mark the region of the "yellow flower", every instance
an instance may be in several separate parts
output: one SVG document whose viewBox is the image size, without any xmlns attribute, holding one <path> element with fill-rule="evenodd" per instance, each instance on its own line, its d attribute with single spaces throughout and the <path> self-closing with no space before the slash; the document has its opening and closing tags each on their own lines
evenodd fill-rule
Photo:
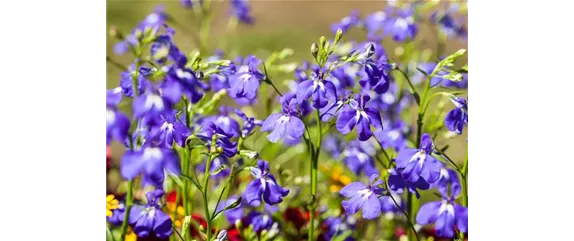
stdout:
<svg viewBox="0 0 574 241">
<path fill-rule="evenodd" d="M 111 217 L 112 215 L 112 210 L 113 210 L 117 209 L 119 205 L 119 201 L 117 199 L 116 200 L 114 195 L 108 195 L 106 198 L 106 205 L 107 211 L 106 216 Z"/>
<path fill-rule="evenodd" d="M 174 202 L 168 202 L 166 205 L 166 210 L 164 210 L 170 217 L 176 227 L 181 227 L 183 223 L 184 217 L 185 215 L 183 206 L 177 206 L 177 210 L 176 207 L 176 203 Z M 174 212 L 177 212 L 177 215 L 174 221 Z"/>
<path fill-rule="evenodd" d="M 126 234 L 125 241 L 137 241 L 137 236 L 133 231 L 131 228 L 131 227 L 128 226 L 128 230 Z"/>
<path fill-rule="evenodd" d="M 332 192 L 338 192 L 345 186 L 350 183 L 351 183 L 351 178 L 347 176 L 343 173 L 343 169 L 339 166 L 335 166 L 332 168 L 330 168 L 326 165 L 322 165 L 320 169 L 324 172 L 330 173 L 329 178 L 330 176 L 330 183 L 329 190 Z"/>
</svg>

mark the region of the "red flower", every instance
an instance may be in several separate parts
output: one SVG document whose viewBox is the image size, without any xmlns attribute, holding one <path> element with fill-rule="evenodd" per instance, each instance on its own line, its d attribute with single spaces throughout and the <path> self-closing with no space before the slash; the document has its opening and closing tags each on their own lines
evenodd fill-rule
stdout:
<svg viewBox="0 0 574 241">
<path fill-rule="evenodd" d="M 229 241 L 242 241 L 239 230 L 237 228 L 234 224 L 227 229 L 227 237 Z"/>
<path fill-rule="evenodd" d="M 283 214 L 283 218 L 288 222 L 293 223 L 294 227 L 299 230 L 307 224 L 310 218 L 310 213 L 307 211 L 303 212 L 300 208 L 292 207 L 288 207 Z"/>
</svg>

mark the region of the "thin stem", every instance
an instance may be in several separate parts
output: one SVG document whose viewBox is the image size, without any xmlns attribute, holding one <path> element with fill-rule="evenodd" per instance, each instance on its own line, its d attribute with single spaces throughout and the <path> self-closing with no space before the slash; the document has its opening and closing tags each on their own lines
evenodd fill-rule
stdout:
<svg viewBox="0 0 574 241">
<path fill-rule="evenodd" d="M 129 221 L 129 217 L 132 204 L 133 200 L 133 180 L 128 181 L 128 189 L 126 199 L 126 203 L 124 219 L 122 223 L 121 230 L 121 240 L 124 241 L 127 231 Z"/>
<path fill-rule="evenodd" d="M 467 180 L 468 174 L 468 166 L 467 168 L 468 162 L 468 157 L 467 157 L 463 166 L 463 172 L 461 173 L 463 185 L 463 206 L 468 207 L 468 178 Z"/>
<path fill-rule="evenodd" d="M 204 174 L 203 187 L 202 194 L 203 198 L 204 206 L 205 217 L 207 221 L 207 227 L 206 232 L 208 241 L 211 240 L 211 216 L 209 211 L 207 194 L 208 190 L 208 186 L 209 176 L 210 165 L 215 155 L 211 154 L 210 153 L 206 166 Z"/>
<path fill-rule="evenodd" d="M 412 95 L 416 98 L 414 99 L 418 99 L 418 95 L 415 90 L 415 88 L 407 74 L 402 70 L 400 68 L 396 68 L 404 77 L 409 85 L 410 91 Z M 420 103 L 416 103 L 419 104 L 420 106 Z"/>
<path fill-rule="evenodd" d="M 405 212 L 391 194 L 389 192 L 389 197 L 391 197 L 391 198 L 398 209 L 403 213 L 407 220 L 411 229 L 415 236 L 417 240 L 421 240 L 419 238 L 416 230 L 413 223 L 411 221 L 408 214 Z M 387 187 L 387 190 L 390 190 L 390 188 L 388 185 L 388 181 L 384 183 Z M 409 240 L 411 240 L 410 238 Z"/>
<path fill-rule="evenodd" d="M 314 226 L 315 212 L 317 192 L 317 183 L 318 161 L 319 157 L 322 143 L 322 126 L 319 109 L 316 109 L 316 115 L 318 128 L 316 146 L 316 150 L 312 156 L 310 172 L 311 178 L 311 193 L 313 197 L 313 201 L 310 210 L 310 227 L 308 231 L 308 241 L 312 241 L 314 236 Z"/>
<path fill-rule="evenodd" d="M 112 57 L 106 56 L 106 60 L 115 67 L 123 71 L 127 71 L 128 69 L 128 68 L 116 61 L 111 58 Z"/>
</svg>

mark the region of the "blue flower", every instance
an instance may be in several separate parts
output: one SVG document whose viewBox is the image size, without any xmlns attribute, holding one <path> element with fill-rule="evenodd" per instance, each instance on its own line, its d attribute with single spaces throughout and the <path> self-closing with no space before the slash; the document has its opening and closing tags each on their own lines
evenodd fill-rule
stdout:
<svg viewBox="0 0 574 241">
<path fill-rule="evenodd" d="M 395 159 L 398 169 L 402 169 L 402 178 L 410 182 L 415 183 L 422 177 L 427 183 L 433 183 L 437 181 L 440 176 L 440 171 L 443 165 L 438 160 L 431 156 L 434 145 L 429 134 L 426 133 L 422 135 L 419 149 L 411 148 L 406 148 L 400 151 Z"/>
<path fill-rule="evenodd" d="M 379 176 L 375 174 L 370 177 L 368 185 L 366 185 L 360 182 L 354 182 L 347 185 L 341 189 L 340 194 L 347 198 L 351 199 L 342 201 L 343 207 L 347 213 L 352 214 L 356 214 L 362 207 L 362 217 L 369 220 L 377 217 L 381 211 L 381 204 L 379 199 L 376 195 L 382 195 L 384 190 L 384 189 L 378 186 L 383 184 L 382 180 L 375 181 Z"/>
<path fill-rule="evenodd" d="M 232 7 L 232 14 L 241 22 L 248 24 L 253 24 L 253 18 L 250 13 L 250 9 L 248 4 L 249 0 L 233 0 L 231 1 Z"/>
<path fill-rule="evenodd" d="M 446 167 L 442 167 L 441 170 L 440 176 L 436 183 L 432 186 L 436 187 L 443 196 L 448 196 L 449 194 L 449 186 L 450 188 L 450 194 L 453 196 L 457 196 L 459 195 L 461 191 L 461 187 L 458 175 L 455 171 Z"/>
<path fill-rule="evenodd" d="M 301 119 L 299 119 L 298 115 L 299 111 L 297 108 L 297 100 L 293 98 L 295 96 L 292 94 L 285 94 L 281 99 L 283 113 L 275 113 L 268 116 L 262 125 L 261 131 L 264 132 L 272 131 L 267 137 L 270 142 L 276 143 L 279 139 L 283 139 L 288 136 L 294 139 L 299 140 L 303 135 L 305 126 Z"/>
<path fill-rule="evenodd" d="M 410 7 L 410 8 L 402 10 L 399 9 L 393 19 L 386 22 L 385 29 L 389 29 L 393 36 L 393 39 L 398 42 L 403 42 L 406 40 L 412 40 L 416 37 L 418 30 L 417 26 L 414 20 L 414 7 Z"/>
<path fill-rule="evenodd" d="M 353 172 L 358 175 L 363 171 L 366 176 L 370 176 L 379 173 L 375 166 L 373 158 L 375 154 L 375 150 L 370 142 L 364 142 L 353 140 L 346 145 L 342 154 L 343 158 L 342 162 Z"/>
<path fill-rule="evenodd" d="M 327 241 L 333 240 L 333 238 L 342 235 L 348 231 L 354 231 L 356 228 L 356 220 L 353 216 L 344 214 L 340 217 L 332 216 L 327 217 L 323 222 L 321 226 L 323 230 L 320 235 L 321 239 L 317 239 Z M 341 241 L 354 241 L 355 239 L 351 234 Z"/>
<path fill-rule="evenodd" d="M 163 95 L 169 100 L 173 103 L 178 103 L 180 100 L 182 95 L 186 95 L 192 103 L 196 103 L 202 98 L 204 94 L 201 90 L 205 91 L 209 90 L 209 85 L 199 80 L 195 73 L 189 68 L 185 67 L 185 64 L 187 61 L 185 57 L 180 62 L 167 67 L 166 66 L 167 71 L 165 80 L 161 86 Z"/>
<path fill-rule="evenodd" d="M 329 102 L 329 100 L 336 101 L 337 96 L 336 87 L 331 81 L 323 79 L 323 75 L 319 68 L 315 68 L 312 78 L 299 83 L 297 89 L 297 99 L 299 103 L 303 103 L 311 96 L 313 100 L 313 107 L 319 109 L 325 107 Z"/>
<path fill-rule="evenodd" d="M 359 15 L 359 11 L 357 10 L 353 10 L 350 15 L 345 17 L 338 22 L 331 25 L 331 32 L 336 33 L 340 28 L 343 32 L 347 32 L 350 28 L 354 26 L 358 26 L 360 22 Z"/>
<path fill-rule="evenodd" d="M 173 111 L 169 114 L 159 116 L 163 121 L 161 125 L 153 126 L 150 129 L 149 135 L 146 139 L 154 141 L 156 145 L 166 148 L 171 148 L 174 142 L 181 147 L 185 147 L 185 140 L 190 136 L 191 132 L 188 127 L 179 120 L 176 115 L 176 110 L 171 110 Z"/>
<path fill-rule="evenodd" d="M 126 36 L 124 41 L 117 43 L 114 47 L 114 52 L 120 55 L 125 53 L 129 50 L 129 46 L 137 46 L 139 43 L 136 32 L 137 33 L 141 34 L 148 28 L 152 30 L 153 32 L 157 32 L 161 27 L 165 26 L 165 21 L 167 20 L 167 16 L 164 11 L 164 6 L 160 5 L 155 8 L 153 12 L 147 16 L 134 28 L 130 34 Z"/>
<path fill-rule="evenodd" d="M 417 214 L 416 219 L 417 223 L 421 225 L 435 223 L 435 228 L 437 236 L 447 238 L 452 238 L 455 234 L 455 227 L 461 232 L 465 233 L 468 232 L 468 209 L 455 203 L 453 197 L 443 196 L 442 201 L 430 202 L 421 206 Z"/>
<path fill-rule="evenodd" d="M 118 87 L 107 91 L 107 96 L 106 100 L 107 104 L 106 115 L 106 144 L 109 145 L 113 139 L 119 142 L 123 142 L 128 135 L 129 130 L 130 126 L 130 121 L 128 117 L 117 109 L 117 106 L 121 101 L 122 96 L 120 87 Z"/>
<path fill-rule="evenodd" d="M 407 147 L 407 141 L 406 137 L 408 136 L 408 128 L 406 124 L 400 119 L 396 119 L 394 122 L 388 121 L 383 122 L 383 128 L 378 130 L 374 132 L 375 137 L 381 144 L 385 149 L 389 148 L 393 148 L 394 150 L 398 152 L 403 149 Z"/>
<path fill-rule="evenodd" d="M 136 205 L 131 208 L 129 220 L 133 227 L 134 233 L 140 238 L 150 237 L 153 233 L 157 238 L 162 239 L 168 238 L 172 232 L 172 220 L 167 214 L 162 211 L 159 202 L 164 193 L 162 190 L 155 190 L 147 193 L 147 205 L 141 206 Z"/>
<path fill-rule="evenodd" d="M 368 78 L 362 81 L 364 83 L 368 83 L 368 89 L 372 88 L 377 94 L 381 94 L 387 92 L 389 89 L 391 80 L 389 71 L 393 68 L 387 61 L 387 57 L 383 55 L 375 62 L 370 58 L 366 60 L 365 65 L 365 71 Z M 363 83 L 362 86 L 366 86 Z"/>
<path fill-rule="evenodd" d="M 245 216 L 244 213 L 243 203 L 239 203 L 237 207 L 224 211 L 224 215 L 229 224 L 235 224 L 236 221 L 241 219 Z M 238 196 L 233 195 L 228 198 L 225 202 L 225 203 L 220 205 L 217 209 L 219 211 L 223 210 L 226 207 L 231 205 L 236 202 L 239 198 Z"/>
<path fill-rule="evenodd" d="M 163 124 L 161 116 L 166 116 L 172 114 L 172 103 L 162 96 L 155 92 L 150 92 L 139 96 L 134 100 L 132 105 L 134 117 L 137 119 L 142 119 L 143 123 L 150 126 L 159 125 Z"/>
<path fill-rule="evenodd" d="M 343 142 L 339 137 L 338 135 L 328 135 L 323 138 L 322 147 L 324 149 L 330 154 L 333 159 L 338 159 L 342 153 L 342 151 L 344 148 Z"/>
<path fill-rule="evenodd" d="M 220 156 L 215 157 L 210 164 L 210 168 L 209 173 L 212 173 L 223 167 L 221 166 L 225 166 L 225 168 L 218 173 L 216 174 L 210 174 L 210 178 L 212 178 L 218 181 L 226 177 L 230 174 L 230 169 L 226 167 L 229 166 L 229 162 L 226 156 L 222 155 L 218 155 Z M 201 173 L 204 173 L 207 159 L 205 161 L 201 163 L 196 166 L 196 170 Z"/>
<path fill-rule="evenodd" d="M 135 69 L 135 64 L 131 64 L 128 70 L 120 74 L 120 85 L 119 85 L 122 89 L 123 93 L 127 96 L 132 98 L 134 97 L 133 88 L 133 76 L 136 74 Z M 152 69 L 144 66 L 139 66 L 139 72 L 137 78 L 137 91 L 139 95 L 143 94 L 145 90 L 151 86 L 151 83 L 146 78 L 153 73 Z"/>
<path fill-rule="evenodd" d="M 235 74 L 229 79 L 229 83 L 230 87 L 228 90 L 231 97 L 235 99 L 238 98 L 245 98 L 249 100 L 255 99 L 258 90 L 261 82 L 266 76 L 258 70 L 258 66 L 263 62 L 252 55 L 246 57 L 244 61 L 244 65 L 240 66 Z"/>
<path fill-rule="evenodd" d="M 348 134 L 355 126 L 357 126 L 356 130 L 359 136 L 359 141 L 367 141 L 373 134 L 370 129 L 371 126 L 378 128 L 382 128 L 382 123 L 379 111 L 374 108 L 366 107 L 366 103 L 371 99 L 368 95 L 355 95 L 355 99 L 349 100 L 349 105 L 344 106 L 338 114 L 336 125 L 337 130 L 343 134 Z"/>
<path fill-rule="evenodd" d="M 458 134 L 462 134 L 463 129 L 465 124 L 468 124 L 468 108 L 467 103 L 465 99 L 459 97 L 451 98 L 451 102 L 457 107 L 446 114 L 445 118 L 445 125 L 450 131 L 454 131 Z"/>
<path fill-rule="evenodd" d="M 383 196 L 379 198 L 379 199 L 381 203 L 381 211 L 385 214 L 392 214 L 399 213 L 403 212 L 401 210 L 405 210 L 405 202 L 402 201 L 399 195 L 394 192 L 389 193 L 393 196 Z M 397 203 L 400 207 L 401 208 L 397 207 Z M 397 202 L 395 205 L 395 201 Z"/>
<path fill-rule="evenodd" d="M 144 177 L 156 186 L 160 186 L 164 179 L 164 170 L 176 174 L 180 174 L 179 156 L 171 149 L 170 149 L 147 145 L 147 144 L 138 150 L 129 150 L 123 155 L 120 166 L 120 172 L 123 178 L 127 180 L 133 180 L 138 174 L 143 173 Z"/>
<path fill-rule="evenodd" d="M 282 202 L 283 198 L 289 193 L 289 190 L 280 186 L 277 183 L 273 175 L 269 172 L 269 168 L 268 163 L 262 160 L 258 160 L 257 167 L 251 167 L 251 172 L 254 180 L 250 182 L 243 193 L 243 197 L 248 204 L 255 207 L 261 205 L 262 195 L 266 204 L 273 205 Z"/>
<path fill-rule="evenodd" d="M 225 106 L 220 106 L 219 111 L 219 115 L 215 116 L 209 116 L 202 118 L 199 122 L 200 125 L 206 125 L 211 122 L 218 126 L 234 138 L 240 136 L 240 130 L 239 123 L 234 119 L 229 116 L 229 114 L 232 110 L 231 107 Z"/>
<path fill-rule="evenodd" d="M 389 172 L 388 183 L 390 189 L 395 192 L 400 194 L 404 192 L 405 186 L 409 192 L 416 194 L 417 199 L 421 197 L 417 189 L 424 190 L 429 190 L 430 184 L 420 177 L 416 182 L 411 182 L 405 179 L 403 179 L 402 174 L 398 171 L 403 171 L 401 170 L 389 169 L 388 172 Z"/>
<path fill-rule="evenodd" d="M 156 60 L 159 64 L 164 64 L 168 58 L 177 63 L 182 61 L 186 61 L 184 53 L 179 50 L 179 49 L 172 40 L 172 36 L 169 34 L 164 34 L 155 38 L 150 47 L 151 57 Z"/>
<path fill-rule="evenodd" d="M 222 153 L 228 157 L 233 157 L 237 152 L 237 143 L 230 140 L 234 135 L 225 131 L 219 126 L 212 122 L 207 123 L 209 124 L 203 126 L 201 130 L 197 135 L 197 137 L 207 143 L 208 148 L 211 148 L 212 142 L 213 137 L 216 136 L 215 142 L 216 146 L 222 148 Z"/>
<path fill-rule="evenodd" d="M 241 138 L 245 138 L 252 134 L 252 133 L 256 126 L 262 126 L 263 122 L 263 121 L 255 119 L 254 117 L 249 117 L 240 110 L 239 109 L 235 109 L 235 111 L 236 115 L 240 117 L 244 122 L 243 121 L 243 126 L 241 130 Z"/>
<path fill-rule="evenodd" d="M 453 3 L 452 7 L 445 11 L 439 12 L 435 12 L 431 14 L 430 19 L 431 21 L 439 26 L 441 31 L 448 37 L 452 37 L 459 36 L 457 37 L 467 38 L 467 31 L 465 27 L 457 21 L 454 15 L 458 7 Z"/>
</svg>

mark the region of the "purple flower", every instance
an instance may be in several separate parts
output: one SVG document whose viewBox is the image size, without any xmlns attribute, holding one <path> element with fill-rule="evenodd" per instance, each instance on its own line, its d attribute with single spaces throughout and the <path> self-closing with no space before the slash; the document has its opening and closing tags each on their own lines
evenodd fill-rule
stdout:
<svg viewBox="0 0 574 241">
<path fill-rule="evenodd" d="M 397 194 L 391 191 L 390 195 L 392 195 L 392 199 L 391 196 L 383 196 L 379 198 L 379 199 L 381 203 L 381 211 L 385 214 L 390 213 L 394 214 L 395 213 L 401 213 L 401 209 L 403 210 L 405 210 L 405 203 L 401 200 L 400 195 Z M 401 208 L 400 210 L 395 203 L 395 200 L 397 203 Z"/>
<path fill-rule="evenodd" d="M 430 20 L 439 26 L 441 31 L 448 37 L 454 37 L 456 36 L 466 38 L 467 32 L 466 28 L 458 22 L 454 15 L 454 13 L 458 10 L 456 6 L 443 12 L 435 12 L 430 15 Z"/>
<path fill-rule="evenodd" d="M 124 219 L 125 215 L 125 205 L 123 201 L 120 201 L 120 202 L 117 209 L 112 210 L 112 215 L 111 217 L 107 217 L 107 221 L 111 224 L 115 226 L 120 226 L 122 223 Z"/>
<path fill-rule="evenodd" d="M 323 75 L 324 71 L 320 71 L 319 68 L 315 68 L 312 78 L 299 83 L 297 87 L 297 99 L 299 103 L 303 103 L 311 96 L 313 100 L 313 107 L 319 109 L 324 107 L 328 104 L 329 100 L 336 101 L 337 96 L 336 87 L 331 81 L 327 80 L 323 80 Z"/>
<path fill-rule="evenodd" d="M 388 16 L 392 13 L 391 12 L 387 10 L 388 11 L 378 11 L 371 14 L 366 17 L 365 16 L 364 23 L 365 28 L 367 31 L 369 39 L 373 39 L 381 37 L 379 33 L 383 30 L 385 31 L 382 33 L 386 33 L 390 31 L 382 26 L 386 26 L 387 22 L 393 20 Z"/>
<path fill-rule="evenodd" d="M 289 190 L 280 186 L 277 183 L 273 175 L 269 172 L 269 168 L 268 163 L 262 160 L 258 160 L 257 167 L 251 167 L 251 172 L 254 178 L 254 180 L 249 183 L 244 192 L 243 195 L 244 200 L 250 205 L 255 207 L 261 205 L 261 196 L 263 196 L 263 199 L 267 204 L 272 205 L 282 202 L 283 198 L 289 193 Z"/>
<path fill-rule="evenodd" d="M 200 5 L 203 4 L 203 0 L 180 0 L 180 3 L 182 7 L 187 8 L 189 9 L 193 7 L 193 5 L 199 3 Z"/>
<path fill-rule="evenodd" d="M 244 216 L 244 209 L 241 202 L 237 207 L 231 209 L 225 210 L 224 215 L 229 224 L 234 224 L 237 220 L 241 220 Z M 219 206 L 217 210 L 220 211 L 224 209 L 226 207 L 231 205 L 237 201 L 239 197 L 234 195 L 228 198 L 225 202 L 225 204 Z"/>
<path fill-rule="evenodd" d="M 168 238 L 172 232 L 172 220 L 167 214 L 162 211 L 159 202 L 164 193 L 162 190 L 155 190 L 147 193 L 147 205 L 143 206 L 133 206 L 130 212 L 130 216 L 129 220 L 133 227 L 134 233 L 140 238 L 144 238 L 154 234 L 157 238 L 162 239 Z"/>
<path fill-rule="evenodd" d="M 341 189 L 340 194 L 347 198 L 351 199 L 342 201 L 343 207 L 347 213 L 352 214 L 356 214 L 362 207 L 362 217 L 369 220 L 373 219 L 377 217 L 381 211 L 381 204 L 377 195 L 382 195 L 384 190 L 384 189 L 378 186 L 383 184 L 382 180 L 375 181 L 379 175 L 375 174 L 370 176 L 368 186 L 360 182 L 354 182 L 347 185 Z"/>
<path fill-rule="evenodd" d="M 337 29 L 342 29 L 343 33 L 348 31 L 351 27 L 359 25 L 360 21 L 359 16 L 359 11 L 357 10 L 353 10 L 350 15 L 345 17 L 338 22 L 331 25 L 331 30 L 334 34 L 335 33 L 339 30 Z"/>
<path fill-rule="evenodd" d="M 179 49 L 172 40 L 172 36 L 168 34 L 164 34 L 155 38 L 150 48 L 150 52 L 152 57 L 160 64 L 164 64 L 168 58 L 176 62 L 185 61 L 185 56 Z"/>
<path fill-rule="evenodd" d="M 367 95 L 355 95 L 355 99 L 349 100 L 349 105 L 343 107 L 341 111 L 339 111 L 338 117 L 336 123 L 336 128 L 343 134 L 348 134 L 355 126 L 357 126 L 356 130 L 359 136 L 359 141 L 367 141 L 373 134 L 370 129 L 370 125 L 376 128 L 382 128 L 382 123 L 380 113 L 374 108 L 366 107 L 365 105 L 371 98 Z"/>
<path fill-rule="evenodd" d="M 204 94 L 201 90 L 205 91 L 209 90 L 209 85 L 199 80 L 195 73 L 190 69 L 184 66 L 187 61 L 184 57 L 180 62 L 167 67 L 167 72 L 165 80 L 161 86 L 163 95 L 169 100 L 173 103 L 178 103 L 180 100 L 182 95 L 186 95 L 192 103 L 196 103 L 202 98 Z"/>
<path fill-rule="evenodd" d="M 427 183 L 433 183 L 437 181 L 440 176 L 440 171 L 443 165 L 438 160 L 431 156 L 434 145 L 429 134 L 426 133 L 422 135 L 419 149 L 411 148 L 406 148 L 400 151 L 395 159 L 398 169 L 402 169 L 402 178 L 410 182 L 415 183 L 422 177 Z"/>
<path fill-rule="evenodd" d="M 218 72 L 211 75 L 210 76 L 210 84 L 212 89 L 217 92 L 218 91 L 222 89 L 229 89 L 230 87 L 230 79 L 233 78 L 233 77 L 236 72 L 236 67 L 235 63 L 231 62 L 228 66 L 218 66 Z M 220 59 L 220 57 L 217 58 Z"/>
<path fill-rule="evenodd" d="M 148 28 L 155 32 L 159 30 L 164 25 L 166 20 L 167 20 L 167 16 L 164 11 L 164 7 L 160 5 L 155 8 L 153 12 L 149 15 L 133 29 L 132 33 L 126 36 L 126 40 L 118 43 L 114 47 L 114 52 L 121 55 L 125 53 L 129 50 L 129 46 L 136 46 L 139 44 L 139 40 L 137 38 L 136 33 L 142 33 Z"/>
<path fill-rule="evenodd" d="M 361 69 L 359 69 L 358 65 L 351 63 L 347 63 L 342 66 L 337 68 L 332 71 L 328 77 L 330 81 L 334 84 L 338 93 L 344 93 L 346 88 L 351 88 L 355 86 L 356 79 L 357 73 Z"/>
<path fill-rule="evenodd" d="M 243 126 L 241 130 L 241 137 L 244 138 L 248 137 L 252 133 L 256 126 L 262 126 L 263 122 L 263 121 L 255 119 L 254 117 L 249 117 L 240 110 L 239 109 L 235 109 L 235 111 L 236 115 L 240 117 L 244 122 L 243 121 Z"/>
<path fill-rule="evenodd" d="M 272 131 L 267 137 L 270 142 L 276 143 L 279 139 L 283 139 L 288 136 L 294 139 L 300 139 L 303 135 L 305 126 L 301 119 L 299 119 L 298 115 L 299 111 L 297 108 L 297 101 L 292 94 L 287 94 L 281 97 L 282 107 L 283 113 L 276 113 L 272 114 L 266 119 L 262 125 L 261 130 L 263 132 L 267 132 Z"/>
<path fill-rule="evenodd" d="M 209 176 L 217 181 L 218 181 L 226 177 L 230 174 L 230 169 L 226 166 L 229 166 L 229 162 L 227 158 L 223 155 L 218 155 L 220 156 L 215 157 L 210 164 L 210 168 L 209 173 L 212 173 L 222 168 L 222 167 L 226 167 L 216 174 L 212 174 Z M 205 171 L 206 163 L 207 159 L 205 161 L 197 165 L 196 168 L 197 171 L 202 173 Z"/>
<path fill-rule="evenodd" d="M 441 71 L 436 72 L 434 76 L 431 79 L 430 86 L 433 87 L 450 81 L 443 78 L 442 75 L 444 75 L 448 73 L 446 72 L 441 70 Z M 418 65 L 418 68 L 430 75 L 433 71 L 437 65 L 437 63 L 433 62 L 425 62 L 427 63 L 422 63 Z M 414 85 L 418 85 L 420 83 L 425 83 L 427 80 L 427 76 L 426 76 L 418 71 L 417 71 L 412 78 L 412 82 Z"/>
<path fill-rule="evenodd" d="M 458 134 L 461 134 L 465 124 L 468 124 L 468 112 L 467 114 L 468 109 L 466 100 L 460 97 L 451 98 L 451 102 L 457 107 L 446 114 L 445 118 L 445 125 L 450 131 L 454 131 Z"/>
<path fill-rule="evenodd" d="M 240 137 L 240 130 L 239 123 L 234 119 L 229 116 L 230 110 L 231 112 L 231 107 L 225 106 L 220 106 L 219 111 L 219 115 L 215 116 L 208 116 L 201 119 L 200 122 L 201 125 L 206 125 L 211 122 L 218 126 L 233 137 Z"/>
<path fill-rule="evenodd" d="M 149 137 L 145 139 L 153 140 L 155 144 L 161 147 L 167 148 L 171 148 L 174 141 L 178 145 L 181 147 L 185 147 L 185 141 L 191 133 L 188 127 L 184 124 L 177 118 L 175 109 L 170 114 L 162 115 L 161 118 L 163 121 L 160 125 L 156 126 L 152 126 L 149 133 Z"/>
<path fill-rule="evenodd" d="M 151 92 L 146 94 L 139 96 L 134 100 L 132 106 L 134 115 L 136 119 L 142 119 L 145 124 L 151 126 L 157 125 L 161 125 L 163 122 L 161 117 L 162 115 L 166 116 L 170 114 L 172 110 L 172 106 L 171 102 L 159 94 L 154 92 Z"/>
<path fill-rule="evenodd" d="M 113 138 L 114 139 L 119 142 L 123 142 L 128 135 L 129 130 L 130 126 L 130 122 L 129 118 L 118 110 L 116 106 L 121 102 L 122 95 L 121 94 L 121 89 L 122 88 L 118 87 L 107 91 L 107 95 L 106 102 L 107 100 L 106 119 L 106 141 L 108 146 L 111 142 Z"/>
<path fill-rule="evenodd" d="M 211 148 L 213 138 L 215 137 L 215 143 L 217 147 L 221 147 L 224 155 L 228 157 L 233 157 L 237 152 L 237 143 L 230 140 L 233 136 L 233 134 L 227 132 L 213 122 L 209 122 L 208 124 L 203 126 L 200 133 L 197 134 L 197 137 L 207 143 L 208 148 Z"/>
<path fill-rule="evenodd" d="M 401 173 L 397 171 L 403 171 L 401 170 L 389 169 L 390 176 L 389 174 L 388 180 L 389 188 L 393 191 L 400 194 L 404 192 L 405 186 L 409 192 L 416 194 L 417 199 L 421 197 L 417 189 L 424 190 L 429 190 L 430 184 L 420 177 L 416 182 L 410 182 L 402 177 Z"/>
<path fill-rule="evenodd" d="M 386 150 L 388 148 L 392 148 L 398 152 L 407 146 L 408 127 L 402 120 L 398 119 L 393 122 L 389 121 L 383 122 L 383 128 L 376 131 L 374 134 L 376 138 Z"/>
<path fill-rule="evenodd" d="M 373 88 L 376 93 L 381 94 L 387 92 L 389 89 L 391 80 L 390 77 L 389 72 L 393 67 L 387 62 L 387 57 L 383 55 L 379 58 L 377 62 L 375 62 L 371 59 L 367 59 L 365 63 L 365 71 L 368 78 L 362 81 L 364 83 L 368 83 L 369 88 Z M 363 83 L 362 86 L 366 86 Z"/>
<path fill-rule="evenodd" d="M 443 196 L 448 196 L 449 192 L 448 191 L 450 186 L 450 194 L 452 194 L 452 196 L 457 196 L 459 195 L 461 191 L 461 187 L 458 175 L 454 170 L 444 167 L 441 170 L 440 176 L 436 183 L 432 186 L 436 187 Z"/>
<path fill-rule="evenodd" d="M 386 22 L 385 29 L 389 29 L 393 36 L 393 39 L 398 42 L 403 42 L 408 39 L 412 40 L 416 37 L 418 29 L 413 16 L 414 12 L 414 8 L 410 6 L 410 8 L 402 10 L 398 10 L 396 16 L 392 19 Z"/>
<path fill-rule="evenodd" d="M 339 137 L 338 135 L 329 135 L 323 138 L 322 147 L 324 149 L 330 154 L 333 159 L 338 159 L 342 153 L 343 152 L 341 152 L 344 147 L 343 142 Z"/>
<path fill-rule="evenodd" d="M 423 225 L 433 223 L 435 223 L 435 228 L 437 236 L 447 238 L 452 238 L 455 233 L 455 227 L 460 231 L 464 233 L 468 232 L 468 209 L 455 203 L 453 197 L 443 196 L 442 201 L 430 202 L 422 205 L 417 214 L 416 219 L 417 223 Z"/>
<path fill-rule="evenodd" d="M 129 70 L 121 73 L 120 82 L 120 86 L 122 90 L 125 95 L 132 98 L 134 97 L 133 88 L 133 77 L 136 73 L 135 72 L 135 64 L 131 64 Z M 147 88 L 151 86 L 151 83 L 145 77 L 152 75 L 152 69 L 144 66 L 139 66 L 139 72 L 137 78 L 137 87 L 138 95 L 141 95 Z"/>
<path fill-rule="evenodd" d="M 232 14 L 241 22 L 248 24 L 253 24 L 253 18 L 250 13 L 250 9 L 248 4 L 248 0 L 233 0 L 231 1 L 232 7 Z"/>
<path fill-rule="evenodd" d="M 375 166 L 374 161 L 372 156 L 375 155 L 375 150 L 370 142 L 364 142 L 353 140 L 346 145 L 344 150 L 342 154 L 343 158 L 342 162 L 352 171 L 358 176 L 362 170 L 366 176 L 370 176 L 379 173 Z"/>
<path fill-rule="evenodd" d="M 140 150 L 129 150 L 123 155 L 120 166 L 120 171 L 123 178 L 127 180 L 131 180 L 141 173 L 143 173 L 145 178 L 157 186 L 163 182 L 164 178 L 164 170 L 176 174 L 180 174 L 179 156 L 173 150 L 154 146 L 144 145 Z"/>
<path fill-rule="evenodd" d="M 331 241 L 335 237 L 342 235 L 349 230 L 354 231 L 356 228 L 356 220 L 353 216 L 344 214 L 340 217 L 330 216 L 326 218 L 323 222 L 321 226 L 325 229 L 321 234 L 320 238 L 317 240 L 327 241 Z M 356 239 L 352 235 L 348 235 L 343 241 L 353 241 Z"/>
<path fill-rule="evenodd" d="M 268 231 L 274 227 L 272 226 L 278 226 L 278 224 L 273 221 L 271 214 L 270 214 L 266 212 L 251 211 L 246 217 L 246 225 L 253 225 L 253 230 L 257 233 L 261 233 L 264 229 Z"/>
<path fill-rule="evenodd" d="M 238 98 L 245 98 L 249 100 L 255 99 L 260 83 L 266 76 L 258 70 L 258 66 L 263 62 L 252 55 L 245 58 L 244 65 L 240 66 L 234 76 L 229 79 L 230 88 L 228 90 L 231 97 L 235 99 Z"/>
</svg>

